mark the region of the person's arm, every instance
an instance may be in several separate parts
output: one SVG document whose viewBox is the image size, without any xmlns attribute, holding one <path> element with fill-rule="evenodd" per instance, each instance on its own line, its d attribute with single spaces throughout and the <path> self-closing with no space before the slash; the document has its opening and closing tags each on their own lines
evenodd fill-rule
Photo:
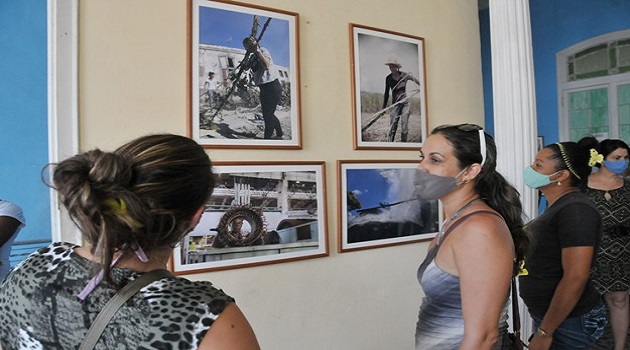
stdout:
<svg viewBox="0 0 630 350">
<path fill-rule="evenodd" d="M 259 45 L 254 53 L 259 59 L 259 61 L 263 69 L 264 70 L 268 70 L 271 65 L 271 59 L 270 55 L 266 49 L 264 51 Z"/>
<path fill-rule="evenodd" d="M 199 350 L 261 350 L 258 342 L 251 326 L 242 312 L 235 303 L 230 303 L 223 311 L 207 332 L 199 346 Z"/>
<path fill-rule="evenodd" d="M 386 76 L 385 92 L 384 92 L 382 109 L 386 108 L 389 98 L 390 83 L 388 78 Z"/>
<path fill-rule="evenodd" d="M 12 217 L 6 216 L 0 216 L 0 246 L 3 246 L 13 235 L 17 231 L 21 224 L 19 221 Z"/>
<path fill-rule="evenodd" d="M 576 247 L 570 247 L 562 249 L 562 258 L 563 276 L 558 285 L 552 298 L 551 303 L 541 323 L 539 328 L 546 332 L 549 336 L 535 336 L 530 342 L 530 350 L 545 349 L 549 349 L 551 345 L 552 340 L 551 336 L 555 330 L 567 317 L 579 300 L 586 284 L 589 278 L 589 274 L 594 251 L 593 246 L 580 246 Z"/>
<path fill-rule="evenodd" d="M 509 291 L 513 267 L 514 249 L 510 233 L 502 220 L 494 215 L 485 214 L 472 217 L 462 224 L 451 234 L 455 239 L 451 245 L 456 269 L 460 279 L 460 285 L 465 334 L 459 350 L 467 350 L 491 349 L 499 340 L 498 326 L 501 313 L 504 308 Z"/>
</svg>

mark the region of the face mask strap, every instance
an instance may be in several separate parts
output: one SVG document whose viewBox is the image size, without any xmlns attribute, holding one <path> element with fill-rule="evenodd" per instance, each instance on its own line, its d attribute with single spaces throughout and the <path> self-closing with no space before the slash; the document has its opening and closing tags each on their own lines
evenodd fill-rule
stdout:
<svg viewBox="0 0 630 350">
<path fill-rule="evenodd" d="M 457 179 L 467 171 L 470 167 L 470 165 L 464 168 L 457 174 L 454 177 L 456 180 L 458 186 L 462 184 L 469 182 L 464 180 L 457 182 Z"/>
</svg>

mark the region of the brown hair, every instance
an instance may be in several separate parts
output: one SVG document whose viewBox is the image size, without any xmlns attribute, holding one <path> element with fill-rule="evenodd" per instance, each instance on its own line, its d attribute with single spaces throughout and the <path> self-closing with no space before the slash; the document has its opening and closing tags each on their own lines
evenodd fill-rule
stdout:
<svg viewBox="0 0 630 350">
<path fill-rule="evenodd" d="M 92 245 L 92 254 L 99 259 L 107 279 L 110 279 L 110 266 L 114 253 L 141 248 L 150 255 L 151 250 L 178 242 L 189 228 L 193 215 L 208 200 L 214 186 L 211 161 L 201 146 L 189 138 L 168 133 L 141 137 L 122 146 L 113 152 L 106 152 L 96 149 L 74 156 L 53 166 L 52 187 L 58 191 L 62 202 L 81 231 L 85 240 Z"/>
</svg>

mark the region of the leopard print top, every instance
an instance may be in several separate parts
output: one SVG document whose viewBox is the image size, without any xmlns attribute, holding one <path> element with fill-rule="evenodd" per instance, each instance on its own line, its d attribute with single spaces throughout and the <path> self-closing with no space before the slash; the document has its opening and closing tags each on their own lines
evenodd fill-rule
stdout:
<svg viewBox="0 0 630 350">
<path fill-rule="evenodd" d="M 116 286 L 103 280 L 83 302 L 77 296 L 94 274 L 96 264 L 74 253 L 76 246 L 68 243 L 54 243 L 30 256 L 19 265 L 0 286 L 0 343 L 4 350 L 25 349 L 77 349 L 90 326 L 100 311 L 117 290 Z M 195 282 L 182 278 L 165 278 L 151 283 L 130 299 L 116 314 L 106 328 L 95 349 L 196 349 L 208 330 L 228 304 L 235 300 L 208 282 Z M 138 273 L 129 270 L 113 268 L 113 280 L 119 286 L 137 277 Z"/>
</svg>

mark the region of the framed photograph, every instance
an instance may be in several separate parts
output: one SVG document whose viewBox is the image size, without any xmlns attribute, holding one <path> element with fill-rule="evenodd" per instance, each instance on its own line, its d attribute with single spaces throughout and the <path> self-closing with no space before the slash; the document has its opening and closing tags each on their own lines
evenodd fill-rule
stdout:
<svg viewBox="0 0 630 350">
<path fill-rule="evenodd" d="M 437 200 L 425 200 L 416 196 L 414 181 L 418 161 L 398 161 L 376 160 L 372 161 L 340 160 L 337 162 L 338 170 L 339 226 L 339 251 L 343 252 L 362 249 L 368 249 L 432 239 L 439 230 L 441 211 Z"/>
<path fill-rule="evenodd" d="M 298 14 L 249 4 L 223 1 L 192 0 L 190 53 L 191 69 L 190 97 L 191 115 L 189 127 L 191 137 L 203 146 L 210 148 L 278 148 L 301 149 L 298 51 Z"/>
<path fill-rule="evenodd" d="M 424 38 L 354 24 L 350 24 L 353 103 L 354 149 L 419 149 L 427 135 L 427 117 Z"/>
<path fill-rule="evenodd" d="M 172 261 L 172 269 L 176 275 L 281 262 L 319 257 L 328 255 L 326 224 L 326 212 L 324 162 L 286 162 L 270 163 L 264 162 L 222 163 L 218 162 L 213 166 L 216 179 L 216 184 L 199 223 L 174 250 Z"/>
</svg>

